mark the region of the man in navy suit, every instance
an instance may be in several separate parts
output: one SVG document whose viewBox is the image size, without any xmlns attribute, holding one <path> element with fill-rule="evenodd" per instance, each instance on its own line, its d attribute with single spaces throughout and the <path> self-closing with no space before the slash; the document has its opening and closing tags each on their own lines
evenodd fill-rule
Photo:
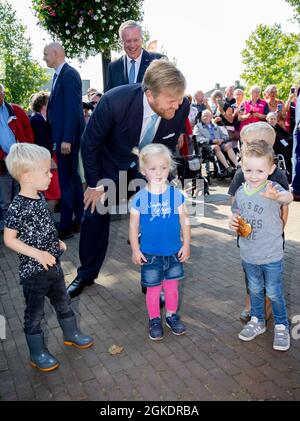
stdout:
<svg viewBox="0 0 300 421">
<path fill-rule="evenodd" d="M 58 162 L 58 172 L 61 195 L 60 209 L 61 215 L 59 231 L 59 236 L 62 240 L 73 236 L 73 232 L 79 232 L 83 211 L 83 192 L 81 179 L 78 172 L 78 160 L 80 144 L 80 140 L 85 124 L 82 105 L 82 85 L 79 73 L 72 67 L 65 62 L 65 52 L 62 46 L 57 43 L 50 43 L 44 49 L 44 59 L 48 67 L 55 69 L 52 88 L 47 109 L 47 120 L 50 125 L 53 140 Z"/>
<path fill-rule="evenodd" d="M 138 23 L 130 19 L 122 24 L 119 29 L 119 34 L 125 53 L 121 58 L 109 64 L 108 69 L 108 80 L 105 88 L 105 92 L 115 87 L 127 84 L 136 83 L 141 83 L 143 79 L 146 69 L 153 60 L 162 58 L 164 56 L 158 53 L 150 53 L 142 48 L 143 39 L 142 28 Z"/>
<path fill-rule="evenodd" d="M 142 84 L 131 84 L 115 88 L 104 94 L 92 115 L 82 137 L 81 150 L 86 179 L 88 186 L 84 196 L 85 209 L 81 229 L 79 252 L 81 263 L 77 276 L 67 289 L 71 297 L 78 296 L 84 287 L 92 284 L 97 277 L 105 257 L 108 243 L 110 219 L 109 212 L 99 212 L 99 204 L 104 197 L 103 180 L 108 179 L 118 184 L 121 170 L 126 172 L 129 180 L 140 177 L 137 167 L 137 156 L 133 154 L 133 148 L 140 147 L 144 144 L 152 124 L 153 129 L 152 136 L 148 141 L 165 144 L 172 150 L 176 149 L 178 139 L 184 127 L 185 121 L 188 116 L 190 107 L 188 99 L 184 95 L 186 84 L 185 78 L 175 65 L 165 60 L 156 60 L 151 63 L 146 72 Z"/>
</svg>

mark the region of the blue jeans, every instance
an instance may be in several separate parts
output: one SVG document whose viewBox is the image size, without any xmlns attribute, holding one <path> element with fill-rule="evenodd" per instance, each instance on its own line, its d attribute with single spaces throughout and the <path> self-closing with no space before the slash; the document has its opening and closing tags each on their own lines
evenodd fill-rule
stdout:
<svg viewBox="0 0 300 421">
<path fill-rule="evenodd" d="M 33 277 L 23 280 L 22 284 L 26 304 L 24 316 L 24 330 L 25 334 L 32 335 L 42 333 L 41 322 L 44 316 L 44 305 L 46 296 L 50 299 L 50 303 L 54 306 L 58 318 L 63 319 L 71 317 L 74 315 L 73 311 L 70 306 L 71 299 L 66 291 L 63 272 L 59 263 L 48 270 L 49 271 L 44 270 Z"/>
<path fill-rule="evenodd" d="M 265 318 L 264 309 L 264 288 L 266 291 L 266 295 L 270 298 L 275 321 L 276 324 L 282 324 L 288 327 L 289 325 L 282 285 L 283 277 L 283 260 L 280 261 L 259 265 L 252 264 L 242 261 L 243 268 L 246 274 L 250 293 L 251 309 L 251 316 L 257 317 L 259 321 L 264 322 Z"/>
</svg>

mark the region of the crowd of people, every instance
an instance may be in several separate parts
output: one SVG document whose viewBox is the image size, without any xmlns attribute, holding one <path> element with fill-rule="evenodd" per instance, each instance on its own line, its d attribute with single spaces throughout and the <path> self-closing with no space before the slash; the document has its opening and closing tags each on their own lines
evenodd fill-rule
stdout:
<svg viewBox="0 0 300 421">
<path fill-rule="evenodd" d="M 278 98 L 276 85 L 267 86 L 262 100 L 259 86 L 250 87 L 250 99 L 246 99 L 243 90 L 228 86 L 225 91 L 215 90 L 209 99 L 199 89 L 192 98 L 186 95 L 186 80 L 182 73 L 161 54 L 149 52 L 142 48 L 143 38 L 141 26 L 132 20 L 121 24 L 119 33 L 125 54 L 109 65 L 107 86 L 103 95 L 92 87 L 87 93 L 87 102 L 83 100 L 80 74 L 65 61 L 65 53 L 61 44 L 53 42 L 44 47 L 44 59 L 47 65 L 55 70 L 50 94 L 43 92 L 35 93 L 31 99 L 32 114 L 29 118 L 20 106 L 5 102 L 5 88 L 0 84 L 0 202 L 1 218 L 5 221 L 4 244 L 20 254 L 20 277 L 25 299 L 25 332 L 32 365 L 42 371 L 52 371 L 60 365 L 45 347 L 41 325 L 45 296 L 49 298 L 56 311 L 66 344 L 85 349 L 93 345 L 93 339 L 79 331 L 69 300 L 78 295 L 97 278 L 106 255 L 109 237 L 111 208 L 120 198 L 111 199 L 111 184 L 116 192 L 126 173 L 127 183 L 136 186 L 136 194 L 126 190 L 126 199 L 131 199 L 130 222 L 130 240 L 133 262 L 141 267 L 141 281 L 149 318 L 149 339 L 161 340 L 164 334 L 159 301 L 165 300 L 167 325 L 175 335 L 183 335 L 187 330 L 178 313 L 178 284 L 184 276 L 183 264 L 190 257 L 190 231 L 184 195 L 169 183 L 175 167 L 173 159 L 183 148 L 183 134 L 189 140 L 193 137 L 202 150 L 213 153 L 221 165 L 222 174 L 233 178 L 229 193 L 234 197 L 230 227 L 239 234 L 241 254 L 249 296 L 243 313 L 243 321 L 248 323 L 239 335 L 240 340 L 249 341 L 265 331 L 264 301 L 271 302 L 275 323 L 273 348 L 286 351 L 290 346 L 288 324 L 282 288 L 283 230 L 287 217 L 287 207 L 291 200 L 300 200 L 299 177 L 300 144 L 299 89 L 294 85 L 286 102 Z M 64 241 L 80 231 L 79 254 L 81 264 L 74 279 L 66 290 L 60 265 L 61 255 L 66 248 Z M 252 230 L 244 239 L 240 230 L 240 219 L 246 219 Z M 274 153 L 283 156 L 286 171 L 279 169 L 274 163 Z M 60 221 L 57 232 L 50 214 L 60 207 Z M 266 242 L 270 238 L 274 248 L 268 249 Z M 275 221 L 276 230 L 270 229 L 270 220 Z M 288 190 L 292 182 L 293 196 Z M 276 279 L 269 274 L 276 273 Z"/>
<path fill-rule="evenodd" d="M 199 141 L 203 142 L 203 137 L 207 139 L 213 148 L 218 158 L 226 170 L 231 163 L 236 167 L 236 159 L 233 155 L 232 149 L 236 147 L 240 139 L 240 132 L 244 126 L 255 122 L 266 121 L 275 128 L 276 136 L 276 140 L 274 146 L 275 155 L 282 155 L 289 182 L 292 183 L 293 173 L 292 165 L 293 151 L 293 133 L 295 132 L 296 118 L 295 114 L 297 101 L 297 96 L 299 92 L 298 86 L 292 86 L 290 90 L 289 96 L 285 102 L 277 97 L 277 89 L 275 85 L 269 85 L 264 92 L 264 99 L 261 98 L 261 90 L 259 86 L 252 86 L 249 91 L 250 95 L 250 100 L 245 99 L 245 95 L 243 90 L 239 88 L 236 89 L 232 86 L 226 87 L 224 96 L 221 90 L 216 90 L 211 94 L 211 98 L 206 98 L 202 91 L 197 91 L 194 96 L 195 103 L 191 103 L 191 108 L 189 116 L 190 123 L 194 128 L 194 134 L 199 137 Z M 229 162 L 225 163 L 225 159 L 221 151 L 227 148 L 227 155 L 229 155 Z M 297 186 L 298 184 L 295 179 L 295 200 L 299 200 Z M 221 150 L 217 147 L 223 138 Z M 207 111 L 204 115 L 202 111 Z M 220 129 L 215 129 L 217 125 Z M 203 131 L 207 134 L 203 136 Z"/>
</svg>

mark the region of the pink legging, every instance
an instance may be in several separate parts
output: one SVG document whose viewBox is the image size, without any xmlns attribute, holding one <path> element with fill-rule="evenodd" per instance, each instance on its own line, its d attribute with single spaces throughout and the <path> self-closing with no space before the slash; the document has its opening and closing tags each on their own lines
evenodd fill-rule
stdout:
<svg viewBox="0 0 300 421">
<path fill-rule="evenodd" d="M 150 319 L 160 317 L 160 293 L 163 287 L 165 295 L 165 305 L 166 311 L 172 313 L 176 313 L 178 305 L 178 280 L 164 280 L 161 285 L 147 288 L 146 299 L 146 303 L 149 316 Z"/>
</svg>

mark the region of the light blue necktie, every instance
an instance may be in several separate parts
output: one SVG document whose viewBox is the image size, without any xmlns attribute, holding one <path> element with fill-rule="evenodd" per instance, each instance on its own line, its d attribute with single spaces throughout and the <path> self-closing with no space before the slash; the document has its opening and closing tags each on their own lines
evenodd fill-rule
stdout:
<svg viewBox="0 0 300 421">
<path fill-rule="evenodd" d="M 54 73 L 53 78 L 52 87 L 52 91 L 54 89 L 56 78 L 57 80 L 58 74 Z"/>
<path fill-rule="evenodd" d="M 131 63 L 131 67 L 130 67 L 128 79 L 129 79 L 129 84 L 135 83 L 135 60 L 132 59 L 130 62 Z"/>
<path fill-rule="evenodd" d="M 155 125 L 157 121 L 158 117 L 158 115 L 157 114 L 153 114 L 151 117 L 149 122 L 142 139 L 140 143 L 139 144 L 139 150 L 140 150 L 148 144 L 152 143 L 153 140 L 155 135 Z"/>
</svg>

